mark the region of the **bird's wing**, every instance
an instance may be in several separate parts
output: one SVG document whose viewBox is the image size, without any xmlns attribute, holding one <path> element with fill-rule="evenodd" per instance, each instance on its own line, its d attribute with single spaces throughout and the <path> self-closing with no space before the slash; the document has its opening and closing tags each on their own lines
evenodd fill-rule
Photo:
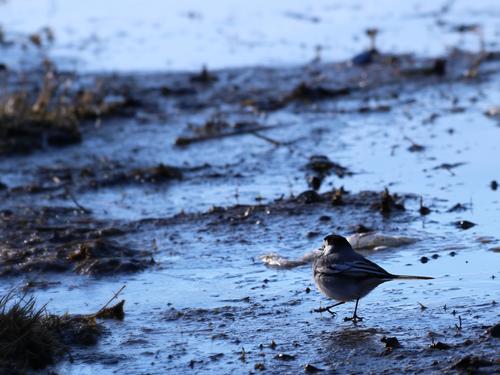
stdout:
<svg viewBox="0 0 500 375">
<path fill-rule="evenodd" d="M 330 262 L 326 259 L 321 262 L 317 262 L 315 269 L 315 272 L 325 276 L 345 277 L 356 278 L 390 278 L 393 276 L 376 264 L 364 258 L 340 262 Z"/>
</svg>

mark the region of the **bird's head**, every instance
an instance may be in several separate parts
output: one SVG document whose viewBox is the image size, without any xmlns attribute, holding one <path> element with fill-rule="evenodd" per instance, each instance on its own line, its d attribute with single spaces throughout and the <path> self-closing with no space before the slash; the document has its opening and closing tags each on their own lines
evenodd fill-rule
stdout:
<svg viewBox="0 0 500 375">
<path fill-rule="evenodd" d="M 323 241 L 323 251 L 325 255 L 337 253 L 344 251 L 352 251 L 352 248 L 350 244 L 347 239 L 339 235 L 332 234 L 325 237 Z"/>
</svg>

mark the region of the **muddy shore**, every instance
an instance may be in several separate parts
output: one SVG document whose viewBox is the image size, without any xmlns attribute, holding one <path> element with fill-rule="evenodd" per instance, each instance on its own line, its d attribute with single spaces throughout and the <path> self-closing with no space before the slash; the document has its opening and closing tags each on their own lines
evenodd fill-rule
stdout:
<svg viewBox="0 0 500 375">
<path fill-rule="evenodd" d="M 419 58 L 411 55 L 365 54 L 361 62 L 321 63 L 285 68 L 248 68 L 168 74 L 82 74 L 60 71 L 50 62 L 30 72 L 0 69 L 0 78 L 5 84 L 0 100 L 0 292 L 27 290 L 55 314 L 95 312 L 124 284 L 125 320 L 104 322 L 105 331 L 91 348 L 73 345 L 47 369 L 63 374 L 90 371 L 148 373 L 180 372 L 265 373 L 342 373 L 351 372 L 394 373 L 402 370 L 409 373 L 493 373 L 500 370 L 498 328 L 498 232 L 495 228 L 500 207 L 494 182 L 500 178 L 493 162 L 499 130 L 495 103 L 500 104 L 496 86 L 500 80 L 500 52 L 473 53 L 457 50 L 436 58 Z M 260 257 L 275 252 L 292 259 L 320 246 L 323 236 L 333 232 L 345 235 L 367 231 L 416 238 L 415 243 L 362 253 L 396 273 L 426 274 L 435 277 L 433 281 L 395 282 L 379 288 L 360 303 L 365 321 L 355 326 L 342 320 L 352 306 L 340 308 L 337 317 L 311 312 L 327 302 L 316 292 L 309 265 L 284 270 L 265 266 Z M 472 200 L 469 188 L 479 191 Z"/>
</svg>

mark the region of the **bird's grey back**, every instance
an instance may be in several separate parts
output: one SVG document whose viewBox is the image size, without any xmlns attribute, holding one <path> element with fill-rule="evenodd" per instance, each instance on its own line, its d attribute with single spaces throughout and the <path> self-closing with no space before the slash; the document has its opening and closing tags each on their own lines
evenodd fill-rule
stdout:
<svg viewBox="0 0 500 375">
<path fill-rule="evenodd" d="M 342 275 L 346 277 L 361 278 L 369 278 L 369 277 L 390 279 L 394 276 L 386 271 L 386 270 L 357 253 L 351 248 L 342 248 L 330 253 L 327 251 L 316 259 L 313 266 L 315 275 L 320 274 L 333 277 Z"/>
</svg>

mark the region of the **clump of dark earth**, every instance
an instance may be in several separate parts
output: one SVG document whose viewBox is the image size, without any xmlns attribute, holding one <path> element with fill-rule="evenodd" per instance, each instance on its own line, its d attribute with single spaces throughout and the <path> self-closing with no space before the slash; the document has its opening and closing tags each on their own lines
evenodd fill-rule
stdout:
<svg viewBox="0 0 500 375">
<path fill-rule="evenodd" d="M 452 369 L 458 370 L 470 374 L 478 373 L 478 370 L 484 367 L 491 367 L 495 365 L 493 361 L 483 358 L 475 356 L 466 356 L 460 360 L 453 365 Z M 498 370 L 498 364 L 494 367 Z M 490 373 L 495 373 L 494 371 Z"/>
<path fill-rule="evenodd" d="M 347 168 L 341 165 L 330 160 L 327 156 L 321 155 L 314 155 L 309 158 L 309 162 L 307 163 L 306 168 L 323 176 L 333 172 L 336 176 L 342 177 L 353 174 Z"/>
<path fill-rule="evenodd" d="M 212 210 L 202 214 L 182 214 L 163 220 L 155 220 L 156 223 L 166 223 L 177 222 L 180 220 L 198 220 L 202 218 L 212 219 L 210 225 L 215 225 L 220 226 L 229 223 L 233 225 L 245 223 L 253 223 L 260 220 L 266 220 L 270 218 L 270 213 L 278 216 L 285 213 L 289 215 L 297 216 L 303 214 L 314 212 L 333 212 L 337 209 L 351 208 L 355 208 L 354 212 L 364 212 L 364 210 L 372 210 L 374 206 L 379 205 L 381 193 L 370 191 L 365 191 L 343 195 L 343 206 L 332 206 L 331 203 L 335 193 L 331 191 L 320 194 L 312 190 L 307 190 L 295 198 L 284 199 L 280 198 L 270 204 L 252 205 L 238 205 L 226 208 L 218 207 L 213 207 Z M 405 195 L 397 198 L 414 197 L 411 195 Z M 326 216 L 322 220 L 327 221 Z"/>
<path fill-rule="evenodd" d="M 380 56 L 380 54 L 377 49 L 370 49 L 365 51 L 364 51 L 356 55 L 352 58 L 352 62 L 354 65 L 358 65 L 362 66 L 370 64 L 378 57 Z"/>
<path fill-rule="evenodd" d="M 125 316 L 124 310 L 124 306 L 125 300 L 122 300 L 113 306 L 104 308 L 97 312 L 95 315 L 96 318 L 106 319 L 123 320 Z"/>
<path fill-rule="evenodd" d="M 254 365 L 254 369 L 260 371 L 264 371 L 266 368 L 264 363 L 257 363 Z"/>
<path fill-rule="evenodd" d="M 319 190 L 320 186 L 321 188 L 322 179 L 318 176 L 309 176 L 308 179 L 308 185 L 314 190 Z"/>
<path fill-rule="evenodd" d="M 78 210 L 67 208 L 50 208 L 46 207 L 35 209 L 27 208 L 13 211 L 7 217 L 3 216 L 0 222 L 0 241 L 0 275 L 26 274 L 32 272 L 64 272 L 71 271 L 83 274 L 102 275 L 120 273 L 136 272 L 144 269 L 152 264 L 152 255 L 150 251 L 136 250 L 129 247 L 125 241 L 117 241 L 127 232 L 119 228 L 120 224 L 113 225 L 108 222 L 101 222 Z"/>
<path fill-rule="evenodd" d="M 405 140 L 409 141 L 412 144 L 406 149 L 411 152 L 421 152 L 425 150 L 425 146 L 421 145 L 416 143 L 408 137 L 405 137 Z"/>
<path fill-rule="evenodd" d="M 130 184 L 159 184 L 175 180 L 180 180 L 183 176 L 183 171 L 181 168 L 161 163 L 157 165 L 148 167 L 140 167 L 132 168 L 124 163 L 107 160 L 102 160 L 92 165 L 76 167 L 58 166 L 60 167 L 45 167 L 39 168 L 35 177 L 35 182 L 27 186 L 21 186 L 11 189 L 11 193 L 25 192 L 29 193 L 50 192 L 65 189 L 71 186 L 72 190 L 81 192 L 90 189 L 96 189 L 104 187 L 124 186 Z"/>
<path fill-rule="evenodd" d="M 381 342 L 385 343 L 386 345 L 386 347 L 396 348 L 401 347 L 401 345 L 396 337 L 387 337 L 385 336 L 381 338 Z"/>
<path fill-rule="evenodd" d="M 452 347 L 448 344 L 444 343 L 440 341 L 436 342 L 433 342 L 430 346 L 431 349 L 444 350 L 452 349 L 450 348 Z"/>
<path fill-rule="evenodd" d="M 307 204 L 322 202 L 322 198 L 316 191 L 312 190 L 307 190 L 298 195 L 296 199 L 299 202 Z"/>
<path fill-rule="evenodd" d="M 408 151 L 413 152 L 421 152 L 425 150 L 425 147 L 421 145 L 417 144 L 412 144 L 412 145 L 408 147 Z"/>
<path fill-rule="evenodd" d="M 458 228 L 464 230 L 468 230 L 478 224 L 465 220 L 461 220 L 454 223 L 454 225 Z"/>
<path fill-rule="evenodd" d="M 498 323 L 494 325 L 494 326 L 489 329 L 489 333 L 490 333 L 492 337 L 496 338 L 500 338 L 500 323 Z"/>
<path fill-rule="evenodd" d="M 402 202 L 401 198 L 396 194 L 390 194 L 388 189 L 386 187 L 380 195 L 380 200 L 377 202 L 372 204 L 372 209 L 380 211 L 384 215 L 388 215 L 396 211 L 400 212 L 405 210 L 404 204 Z"/>
<path fill-rule="evenodd" d="M 387 337 L 385 336 L 381 338 L 381 342 L 385 343 L 385 350 L 384 354 L 386 355 L 392 353 L 393 350 L 401 347 L 401 345 L 399 341 L 396 337 Z"/>
<path fill-rule="evenodd" d="M 423 200 L 421 196 L 420 201 L 419 213 L 424 216 L 430 214 L 431 212 L 431 210 L 427 207 L 423 205 Z"/>
<path fill-rule="evenodd" d="M 449 209 L 448 210 L 447 212 L 462 212 L 467 210 L 468 209 L 467 205 L 459 203 L 457 203 Z"/>
<path fill-rule="evenodd" d="M 307 237 L 309 238 L 313 238 L 319 236 L 320 234 L 320 233 L 315 231 L 311 231 L 307 233 Z"/>
<path fill-rule="evenodd" d="M 335 189 L 334 193 L 333 194 L 331 202 L 333 206 L 340 206 L 344 204 L 343 199 L 343 195 L 348 193 L 347 190 L 346 192 L 342 186 L 340 189 Z"/>
<path fill-rule="evenodd" d="M 329 175 L 333 173 L 341 178 L 352 175 L 352 173 L 345 167 L 341 165 L 330 160 L 327 156 L 321 155 L 314 155 L 310 157 L 308 162 L 305 167 L 307 171 L 308 175 L 306 176 L 309 186 L 314 190 L 318 190 L 320 187 L 324 179 Z"/>
<path fill-rule="evenodd" d="M 45 307 L 37 308 L 35 299 L 31 297 L 18 297 L 11 293 L 0 298 L 0 371 L 4 374 L 18 374 L 25 373 L 31 369 L 42 369 L 58 361 L 71 347 L 95 345 L 101 333 L 101 328 L 93 317 L 73 316 L 69 315 L 59 316 L 47 314 Z"/>
<path fill-rule="evenodd" d="M 354 233 L 367 233 L 375 231 L 372 229 L 374 228 L 368 227 L 362 224 L 359 224 L 355 226 L 353 230 Z"/>
<path fill-rule="evenodd" d="M 202 71 L 197 74 L 191 76 L 190 78 L 191 82 L 206 84 L 209 84 L 217 81 L 219 79 L 215 75 L 209 72 L 206 66 L 203 66 Z"/>
<path fill-rule="evenodd" d="M 333 88 L 316 85 L 311 85 L 305 82 L 302 82 L 294 88 L 290 94 L 283 98 L 283 102 L 285 103 L 297 100 L 302 101 L 315 101 L 329 99 L 350 94 L 352 90 L 350 87 Z"/>
<path fill-rule="evenodd" d="M 324 370 L 315 366 L 311 364 L 307 364 L 305 365 L 304 366 L 304 371 L 308 374 L 313 374 L 324 371 Z"/>
</svg>

